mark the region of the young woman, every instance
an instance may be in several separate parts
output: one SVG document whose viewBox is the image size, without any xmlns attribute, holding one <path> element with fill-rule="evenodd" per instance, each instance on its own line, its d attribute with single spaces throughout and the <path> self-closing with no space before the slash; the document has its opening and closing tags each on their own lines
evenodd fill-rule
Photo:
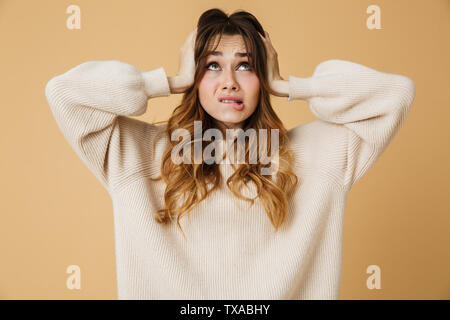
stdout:
<svg viewBox="0 0 450 320">
<path fill-rule="evenodd" d="M 252 14 L 241 11 L 228 16 L 217 8 L 203 13 L 181 49 L 179 73 L 168 78 L 163 67 L 143 73 L 131 65 L 120 61 L 88 61 L 50 80 L 46 87 L 46 97 L 60 129 L 72 147 L 110 194 L 114 209 L 118 290 L 118 299 L 337 299 L 339 291 L 345 200 L 350 189 L 367 171 L 381 155 L 404 122 L 415 95 L 415 85 L 409 77 L 381 72 L 353 62 L 335 59 L 320 63 L 309 78 L 291 76 L 286 81 L 280 76 L 277 57 L 268 35 Z M 277 158 L 270 158 L 270 163 L 210 163 L 190 161 L 178 163 L 172 160 L 183 150 L 193 150 L 196 141 L 203 151 L 222 139 L 205 139 L 203 134 L 214 128 L 225 134 L 226 129 L 242 132 L 267 129 L 267 136 L 259 135 L 258 143 L 276 151 Z M 287 131 L 271 106 L 270 94 L 294 100 L 305 99 L 318 119 Z M 162 125 L 151 124 L 129 117 L 141 115 L 146 111 L 148 99 L 175 93 L 184 93 L 181 104 L 176 108 L 167 123 Z M 256 141 L 245 138 L 245 154 L 247 160 Z M 273 174 L 263 175 L 261 169 L 276 165 Z M 182 154 L 183 159 L 193 160 L 195 153 Z M 201 123 L 200 136 L 195 134 L 195 123 Z M 272 129 L 277 129 L 277 139 L 272 139 Z"/>
</svg>

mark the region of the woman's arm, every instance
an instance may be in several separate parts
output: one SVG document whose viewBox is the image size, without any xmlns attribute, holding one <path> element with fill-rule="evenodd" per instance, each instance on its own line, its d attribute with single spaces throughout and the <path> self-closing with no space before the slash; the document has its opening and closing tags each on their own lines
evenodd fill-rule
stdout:
<svg viewBox="0 0 450 320">
<path fill-rule="evenodd" d="M 277 96 L 287 96 L 289 101 L 296 99 L 302 99 L 307 100 L 311 111 L 320 119 L 307 126 L 307 130 L 299 130 L 305 128 L 301 125 L 289 131 L 290 137 L 302 141 L 302 146 L 310 153 L 315 153 L 310 157 L 306 157 L 306 162 L 324 172 L 333 179 L 342 175 L 334 170 L 344 170 L 343 186 L 348 189 L 357 182 L 374 163 L 384 151 L 403 124 L 415 97 L 415 84 L 411 79 L 405 76 L 380 72 L 365 66 L 349 61 L 335 59 L 323 61 L 315 69 L 313 76 L 306 78 L 290 76 L 289 81 L 285 81 L 280 75 L 277 54 L 270 40 L 269 34 L 265 31 L 265 36 L 260 35 L 267 52 L 267 79 L 273 94 Z"/>
<path fill-rule="evenodd" d="M 109 61 L 92 61 L 83 63 L 62 74 L 51 79 L 46 85 L 45 93 L 52 112 L 59 127 L 65 137 L 76 153 L 100 181 L 109 192 L 115 184 L 135 163 L 134 156 L 126 152 L 128 147 L 123 144 L 131 143 L 133 132 L 130 128 L 137 125 L 138 121 L 127 117 L 141 115 L 146 111 L 148 99 L 161 96 L 169 96 L 171 92 L 165 71 L 162 67 L 151 71 L 141 72 L 132 65 L 114 60 Z"/>
<path fill-rule="evenodd" d="M 107 61 L 92 61 L 81 64 L 61 75 L 54 77 L 47 83 L 45 91 L 48 102 L 61 131 L 77 154 L 100 181 L 110 194 L 113 189 L 128 184 L 139 172 L 148 169 L 147 161 L 153 156 L 150 144 L 156 133 L 156 126 L 128 117 L 141 115 L 146 111 L 148 99 L 161 96 L 168 96 L 172 93 L 182 93 L 192 85 L 195 71 L 194 46 L 197 29 L 193 29 L 180 49 L 180 61 L 179 70 L 176 76 L 168 77 L 163 67 L 142 73 L 132 65 L 115 60 Z"/>
<path fill-rule="evenodd" d="M 363 65 L 348 61 L 334 59 L 322 62 L 315 69 L 313 76 L 306 78 L 290 76 L 288 84 L 288 101 L 295 99 L 303 99 L 308 101 L 311 112 L 317 116 L 322 122 L 324 129 L 329 128 L 328 133 L 321 131 L 325 135 L 337 134 L 336 125 L 341 126 L 345 131 L 343 135 L 346 140 L 347 152 L 346 157 L 344 186 L 349 188 L 365 174 L 383 152 L 401 127 L 406 118 L 415 96 L 415 84 L 411 79 L 405 76 L 380 72 Z M 335 138 L 340 145 L 343 139 Z M 279 94 L 286 94 L 285 90 Z"/>
</svg>

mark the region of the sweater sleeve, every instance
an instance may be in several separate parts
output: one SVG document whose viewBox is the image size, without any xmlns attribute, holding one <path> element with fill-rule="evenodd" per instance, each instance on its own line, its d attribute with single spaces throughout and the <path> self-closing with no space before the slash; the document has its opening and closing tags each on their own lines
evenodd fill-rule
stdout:
<svg viewBox="0 0 450 320">
<path fill-rule="evenodd" d="M 307 78 L 289 76 L 289 94 L 288 101 L 295 99 L 303 99 L 308 101 L 311 112 L 318 117 L 322 127 L 329 132 L 320 132 L 328 136 L 327 140 L 331 142 L 339 127 L 343 138 L 336 143 L 336 145 L 344 145 L 346 149 L 343 157 L 330 155 L 328 159 L 345 159 L 343 179 L 344 188 L 351 188 L 367 171 L 385 150 L 404 122 L 415 97 L 415 84 L 411 79 L 405 76 L 380 72 L 363 65 L 343 60 L 333 59 L 324 61 L 317 66 L 312 76 Z M 342 144 L 343 139 L 347 141 Z"/>
<path fill-rule="evenodd" d="M 117 171 L 127 170 L 124 165 L 128 160 L 124 158 L 131 152 L 129 142 L 126 147 L 124 141 L 131 141 L 129 136 L 137 134 L 128 131 L 143 131 L 143 126 L 133 130 L 127 130 L 130 124 L 135 125 L 140 122 L 136 119 L 129 119 L 128 116 L 138 116 L 146 112 L 148 99 L 155 97 L 170 95 L 170 90 L 165 70 L 161 67 L 152 71 L 141 72 L 132 65 L 115 60 L 107 61 L 91 61 L 83 63 L 58 76 L 53 77 L 46 85 L 45 94 L 51 110 L 58 125 L 64 136 L 76 153 L 106 189 L 110 192 Z"/>
</svg>

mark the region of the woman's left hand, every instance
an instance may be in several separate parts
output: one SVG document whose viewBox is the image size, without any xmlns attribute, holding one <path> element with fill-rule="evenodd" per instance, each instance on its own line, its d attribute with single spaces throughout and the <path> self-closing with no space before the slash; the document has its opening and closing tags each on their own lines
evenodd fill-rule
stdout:
<svg viewBox="0 0 450 320">
<path fill-rule="evenodd" d="M 278 56 L 272 44 L 268 33 L 265 30 L 265 38 L 259 33 L 262 39 L 266 49 L 267 53 L 267 78 L 270 86 L 273 91 L 273 94 L 278 95 L 275 89 L 280 80 L 284 80 L 280 75 L 279 71 Z"/>
</svg>

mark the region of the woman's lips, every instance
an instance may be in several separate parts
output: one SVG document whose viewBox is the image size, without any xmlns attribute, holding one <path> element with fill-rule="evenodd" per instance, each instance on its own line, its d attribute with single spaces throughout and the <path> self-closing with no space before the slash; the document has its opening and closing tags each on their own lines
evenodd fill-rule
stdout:
<svg viewBox="0 0 450 320">
<path fill-rule="evenodd" d="M 229 102 L 228 103 L 226 102 L 220 102 L 223 104 L 231 105 L 235 110 L 240 111 L 244 108 L 244 103 L 239 104 L 236 102 L 231 102 L 233 103 Z"/>
</svg>

